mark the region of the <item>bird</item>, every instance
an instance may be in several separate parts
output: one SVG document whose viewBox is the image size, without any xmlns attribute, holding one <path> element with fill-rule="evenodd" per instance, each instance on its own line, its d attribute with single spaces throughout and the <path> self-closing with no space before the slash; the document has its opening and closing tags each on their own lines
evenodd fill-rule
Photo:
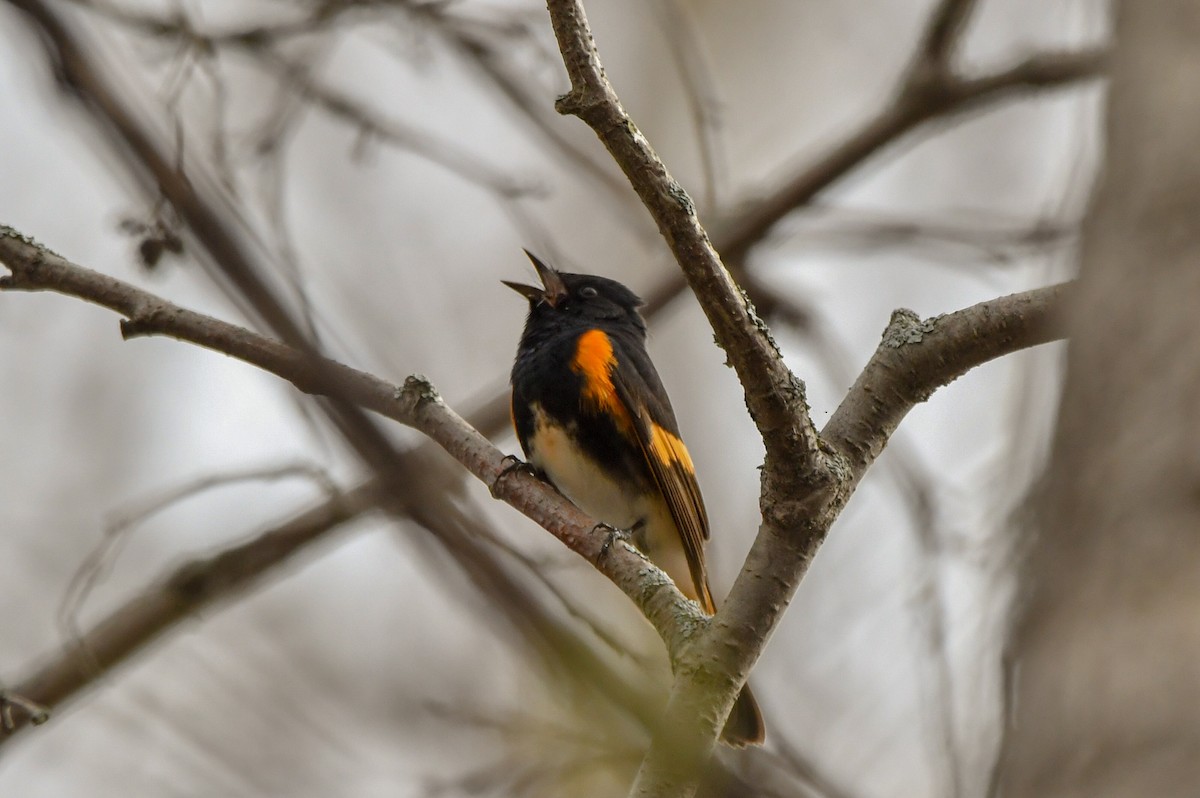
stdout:
<svg viewBox="0 0 1200 798">
<path fill-rule="evenodd" d="M 529 309 L 511 373 L 511 417 L 517 437 L 529 465 L 584 512 L 604 524 L 628 533 L 636 547 L 670 576 L 681 592 L 711 616 L 717 609 L 708 581 L 704 547 L 711 533 L 692 458 L 682 440 L 671 403 L 646 348 L 646 322 L 638 310 L 643 301 L 624 284 L 602 276 L 560 272 L 526 251 L 542 283 L 540 287 L 505 280 L 501 282 L 528 299 Z M 735 747 L 762 743 L 766 734 L 761 712 L 748 684 L 739 695 L 722 732 L 721 741 Z"/>
</svg>

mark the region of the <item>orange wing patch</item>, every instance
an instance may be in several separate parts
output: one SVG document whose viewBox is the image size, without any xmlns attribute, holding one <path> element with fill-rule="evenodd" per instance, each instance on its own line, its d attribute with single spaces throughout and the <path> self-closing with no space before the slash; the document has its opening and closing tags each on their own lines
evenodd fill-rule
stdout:
<svg viewBox="0 0 1200 798">
<path fill-rule="evenodd" d="M 623 426 L 631 424 L 628 412 L 618 396 L 612 378 L 612 372 L 617 363 L 609 337 L 602 330 L 592 329 L 582 334 L 578 340 L 576 351 L 571 367 L 583 377 L 582 399 L 585 405 L 596 411 L 607 413 Z"/>
<path fill-rule="evenodd" d="M 654 456 L 662 463 L 666 465 L 677 463 L 686 471 L 691 474 L 695 473 L 694 465 L 686 448 L 683 443 L 678 437 L 656 424 L 652 424 L 650 449 Z"/>
</svg>

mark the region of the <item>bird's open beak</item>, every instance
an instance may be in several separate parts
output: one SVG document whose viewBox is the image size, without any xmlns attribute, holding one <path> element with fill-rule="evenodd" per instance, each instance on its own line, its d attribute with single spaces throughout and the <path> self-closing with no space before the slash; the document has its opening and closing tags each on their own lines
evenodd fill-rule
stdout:
<svg viewBox="0 0 1200 798">
<path fill-rule="evenodd" d="M 534 266 L 543 285 L 543 289 L 536 287 L 505 280 L 500 281 L 533 302 L 544 301 L 552 307 L 556 307 L 559 302 L 567 296 L 567 288 L 558 272 L 541 261 L 526 249 L 526 254 Z"/>
</svg>

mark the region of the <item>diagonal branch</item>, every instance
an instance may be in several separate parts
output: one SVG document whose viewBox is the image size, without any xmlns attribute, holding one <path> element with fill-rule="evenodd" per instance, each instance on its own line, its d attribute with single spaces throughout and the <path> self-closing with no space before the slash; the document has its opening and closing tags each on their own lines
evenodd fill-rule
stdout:
<svg viewBox="0 0 1200 798">
<path fill-rule="evenodd" d="M 711 212 L 720 207 L 719 201 L 724 192 L 727 167 L 720 115 L 722 102 L 717 89 L 714 69 L 704 45 L 703 36 L 693 10 L 680 0 L 653 0 L 649 5 L 660 28 L 679 77 L 688 106 L 698 150 L 703 183 L 701 208 Z"/>
<path fill-rule="evenodd" d="M 0 689 L 0 747 L 24 729 L 48 721 L 50 713 L 88 689 L 184 623 L 234 601 L 304 555 L 312 558 L 317 547 L 347 523 L 388 505 L 391 486 L 378 477 L 345 491 L 333 490 L 328 498 L 298 513 L 283 525 L 212 555 L 196 558 L 164 575 L 85 632 L 74 634 L 69 644 L 37 664 L 9 690 Z M 530 618 L 544 642 L 539 649 L 551 649 L 552 656 L 542 656 L 547 665 L 570 668 L 571 675 L 591 686 L 650 730 L 658 723 L 653 701 L 647 702 L 645 693 L 600 658 L 566 626 L 547 619 Z M 565 611 L 578 618 L 576 609 L 548 580 L 544 581 Z M 544 577 L 531 562 L 510 550 L 505 551 L 521 560 L 534 577 Z M 603 631 L 593 628 L 593 633 L 604 640 Z"/>
<path fill-rule="evenodd" d="M 108 615 L 65 652 L 45 662 L 9 691 L 10 700 L 30 701 L 45 713 L 62 704 L 160 637 L 164 631 L 222 601 L 229 601 L 282 566 L 293 562 L 300 552 L 312 552 L 314 542 L 327 538 L 346 523 L 379 506 L 378 486 L 370 483 L 348 492 L 340 493 L 253 539 L 212 556 L 187 562 L 149 589 Z M 29 724 L 43 719 L 23 707 L 23 713 L 8 713 L 0 725 L 0 744 Z"/>
<path fill-rule="evenodd" d="M 514 469 L 499 450 L 443 402 L 425 378 L 410 377 L 402 388 L 366 373 L 327 359 L 319 358 L 230 323 L 181 308 L 136 287 L 69 262 L 9 228 L 0 226 L 0 257 L 12 274 L 0 279 L 0 290 L 55 291 L 100 305 L 122 314 L 121 333 L 127 339 L 145 335 L 164 335 L 227 354 L 282 377 L 306 394 L 332 396 L 416 429 L 436 442 L 502 499 L 547 529 L 574 551 L 587 559 L 633 600 L 660 633 L 673 655 L 708 621 L 695 604 L 682 596 L 666 574 L 648 562 L 635 548 L 610 536 L 547 484 L 521 469 Z"/>
<path fill-rule="evenodd" d="M 778 186 L 761 199 L 749 204 L 745 212 L 715 225 L 713 235 L 726 259 L 741 260 L 754 245 L 763 240 L 777 223 L 905 135 L 926 122 L 963 113 L 1031 89 L 1051 89 L 1102 76 L 1108 52 L 1100 47 L 1076 51 L 1038 54 L 1000 71 L 969 78 L 954 76 L 944 72 L 912 72 L 890 105 L 854 132 L 840 140 L 833 148 L 780 182 Z"/>
<path fill-rule="evenodd" d="M 177 307 L 131 286 L 73 265 L 5 228 L 0 228 L 0 258 L 14 273 L 0 281 L 6 290 L 53 290 L 100 304 L 128 317 L 123 329 L 127 335 L 164 334 L 232 355 L 293 381 L 302 390 L 320 393 L 331 370 L 352 387 L 352 400 L 426 433 L 511 504 L 547 528 L 592 563 L 632 597 L 664 636 L 673 659 L 698 635 L 705 633 L 706 620 L 660 572 L 624 543 L 610 545 L 607 536 L 548 486 L 516 470 L 505 474 L 505 459 L 438 399 L 427 382 L 413 377 L 399 392 L 388 383 L 339 364 L 313 375 L 307 356 L 245 330 Z M 854 483 L 865 473 L 905 414 L 937 388 L 986 360 L 1060 337 L 1057 319 L 1070 287 L 1054 286 L 985 302 L 962 311 L 922 322 L 909 312 L 896 313 L 876 354 L 822 434 L 848 454 Z M 305 513 L 276 530 L 212 558 L 191 563 L 105 620 L 84 638 L 84 645 L 106 669 L 124 660 L 180 619 L 245 587 L 339 525 L 375 505 L 379 484 L 368 483 Z M 0 697 L 4 717 L 14 717 L 14 727 L 0 733 L 0 739 L 34 719 L 35 710 L 54 707 L 94 681 L 95 673 L 81 670 L 79 657 L 65 656 L 53 661 Z M 827 528 L 850 496 L 847 491 L 813 524 Z"/>
<path fill-rule="evenodd" d="M 69 18 L 42 0 L 7 0 L 10 4 L 26 13 L 41 36 L 62 86 L 81 103 L 105 138 L 115 146 L 132 181 L 150 195 L 169 203 L 189 234 L 189 244 L 197 258 L 234 301 L 288 344 L 295 369 L 326 390 L 317 405 L 347 444 L 378 478 L 389 484 L 383 509 L 409 518 L 431 533 L 434 541 L 498 611 L 508 629 L 520 635 L 545 659 L 561 658 L 563 636 L 554 617 L 543 610 L 506 563 L 494 557 L 482 542 L 482 520 L 471 516 L 450 492 L 452 470 L 443 461 L 425 462 L 418 452 L 400 453 L 373 418 L 339 391 L 349 383 L 320 354 L 320 343 L 298 322 L 273 282 L 259 247 L 217 180 L 202 169 L 184 170 L 178 141 L 174 151 L 129 106 Z M 153 323 L 131 318 L 128 334 L 157 331 Z M 224 331 L 238 338 L 236 327 Z"/>
</svg>

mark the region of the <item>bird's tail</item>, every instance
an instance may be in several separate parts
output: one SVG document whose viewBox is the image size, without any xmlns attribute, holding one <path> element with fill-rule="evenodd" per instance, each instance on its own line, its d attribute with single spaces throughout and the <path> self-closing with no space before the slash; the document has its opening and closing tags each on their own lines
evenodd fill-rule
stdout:
<svg viewBox="0 0 1200 798">
<path fill-rule="evenodd" d="M 765 726 L 761 712 L 748 684 L 743 687 L 737 698 L 721 734 L 722 742 L 736 748 L 761 744 L 765 737 Z"/>
</svg>

